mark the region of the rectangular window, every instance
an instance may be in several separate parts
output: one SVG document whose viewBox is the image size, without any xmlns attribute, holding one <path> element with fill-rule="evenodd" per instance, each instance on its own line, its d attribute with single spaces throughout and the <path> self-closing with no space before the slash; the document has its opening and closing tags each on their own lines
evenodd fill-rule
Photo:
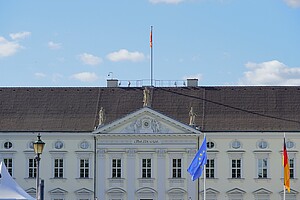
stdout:
<svg viewBox="0 0 300 200">
<path fill-rule="evenodd" d="M 142 159 L 142 178 L 151 178 L 151 159 Z"/>
<path fill-rule="evenodd" d="M 80 159 L 80 178 L 89 178 L 89 172 L 90 168 L 89 165 L 90 167 L 89 159 Z"/>
<path fill-rule="evenodd" d="M 4 158 L 3 160 L 8 172 L 9 172 L 10 175 L 13 176 L 13 159 L 11 158 Z"/>
<path fill-rule="evenodd" d="M 267 172 L 268 168 L 268 159 L 266 158 L 262 158 L 264 159 L 258 159 L 258 178 L 268 178 Z"/>
<path fill-rule="evenodd" d="M 241 159 L 232 159 L 231 162 L 231 178 L 241 178 Z"/>
<path fill-rule="evenodd" d="M 60 159 L 54 159 L 54 178 L 63 178 L 63 165 L 64 163 L 62 158 L 58 158 Z"/>
<path fill-rule="evenodd" d="M 173 159 L 172 162 L 172 178 L 181 178 L 181 172 L 182 168 L 181 159 Z"/>
<path fill-rule="evenodd" d="M 121 178 L 121 159 L 112 159 L 112 178 Z"/>
<path fill-rule="evenodd" d="M 290 171 L 290 178 L 293 179 L 295 178 L 294 168 L 295 170 L 294 162 L 294 158 L 290 158 L 292 159 L 289 159 Z"/>
<path fill-rule="evenodd" d="M 37 168 L 36 163 L 36 159 L 32 158 L 31 157 L 28 161 L 28 177 L 31 178 L 35 178 L 36 176 L 36 166 Z"/>
<path fill-rule="evenodd" d="M 207 159 L 206 168 L 206 177 L 209 178 L 215 178 L 215 172 L 214 174 L 215 168 L 215 163 L 214 161 L 216 160 L 212 159 Z"/>
</svg>

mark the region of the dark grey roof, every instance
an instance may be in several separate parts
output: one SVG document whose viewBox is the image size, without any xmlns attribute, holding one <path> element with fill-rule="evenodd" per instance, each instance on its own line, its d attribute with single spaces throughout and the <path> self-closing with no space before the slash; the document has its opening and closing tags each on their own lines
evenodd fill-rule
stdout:
<svg viewBox="0 0 300 200">
<path fill-rule="evenodd" d="M 189 124 L 189 110 L 192 105 L 197 116 L 196 117 L 196 123 L 202 131 L 300 131 L 300 107 L 299 103 L 300 97 L 300 87 L 245 87 L 230 86 L 226 87 L 156 87 L 150 88 L 152 101 L 151 107 L 159 112 L 183 123 Z M 105 110 L 105 123 L 109 123 L 139 109 L 143 106 L 143 87 L 121 87 L 115 88 L 93 87 L 82 87 L 84 88 L 70 87 L 40 88 L 24 88 L 0 88 L 0 131 L 92 131 L 98 122 L 98 112 L 102 106 Z"/>
</svg>

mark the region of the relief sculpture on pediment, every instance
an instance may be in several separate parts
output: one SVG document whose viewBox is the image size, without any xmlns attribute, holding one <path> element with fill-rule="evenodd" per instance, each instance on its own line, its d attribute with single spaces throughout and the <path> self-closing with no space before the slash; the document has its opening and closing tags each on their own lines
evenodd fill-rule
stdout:
<svg viewBox="0 0 300 200">
<path fill-rule="evenodd" d="M 131 123 L 126 127 L 124 128 L 122 132 L 125 133 L 145 133 L 143 134 L 152 133 L 169 133 L 171 132 L 167 127 L 162 125 L 160 122 L 153 118 L 148 117 L 144 117 L 136 120 Z"/>
</svg>

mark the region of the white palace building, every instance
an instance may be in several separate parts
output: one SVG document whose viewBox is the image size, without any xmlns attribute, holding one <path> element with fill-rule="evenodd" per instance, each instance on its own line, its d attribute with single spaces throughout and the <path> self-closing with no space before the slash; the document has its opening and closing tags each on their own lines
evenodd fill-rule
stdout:
<svg viewBox="0 0 300 200">
<path fill-rule="evenodd" d="M 46 144 L 40 161 L 40 177 L 43 183 L 42 194 L 45 200 L 203 200 L 205 179 L 206 200 L 282 200 L 284 191 L 282 158 L 283 144 L 283 135 L 285 134 L 290 167 L 290 176 L 291 192 L 286 194 L 286 200 L 300 200 L 300 154 L 300 87 L 276 87 L 270 86 L 258 87 L 250 86 L 202 87 L 197 85 L 197 80 L 188 80 L 186 86 L 178 87 L 120 87 L 117 80 L 108 80 L 108 87 L 0 87 L 0 161 L 4 161 L 9 172 L 17 183 L 29 194 L 36 197 L 36 164 L 33 144 L 39 133 Z M 206 134 L 208 159 L 206 166 L 205 176 L 193 182 L 187 169 L 203 139 Z"/>
</svg>

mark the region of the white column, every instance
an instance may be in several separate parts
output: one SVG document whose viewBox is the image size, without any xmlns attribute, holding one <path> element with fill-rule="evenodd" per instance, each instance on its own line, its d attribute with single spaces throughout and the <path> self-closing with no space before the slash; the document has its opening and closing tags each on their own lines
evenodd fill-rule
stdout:
<svg viewBox="0 0 300 200">
<path fill-rule="evenodd" d="M 157 152 L 157 164 L 156 168 L 157 172 L 157 186 L 158 196 L 157 198 L 158 200 L 167 199 L 165 195 L 166 195 L 166 187 L 168 174 L 164 172 L 166 172 L 166 149 L 158 149 Z"/>
<path fill-rule="evenodd" d="M 126 175 L 123 177 L 126 177 L 127 181 L 127 199 L 130 200 L 134 200 L 135 198 L 135 191 L 137 187 L 136 186 L 136 181 L 137 177 L 136 176 L 136 170 L 138 170 L 140 169 L 136 169 L 136 150 L 134 149 L 128 149 L 127 152 L 127 168 Z"/>
<path fill-rule="evenodd" d="M 106 166 L 105 168 L 106 162 L 106 155 L 105 157 L 106 150 L 104 149 L 99 149 L 97 153 L 98 158 L 97 167 L 97 190 L 96 188 L 97 192 L 96 191 L 97 196 L 96 196 L 98 200 L 106 199 L 105 195 L 106 193 L 107 188 L 106 183 L 106 178 L 107 180 L 106 173 Z"/>
</svg>

